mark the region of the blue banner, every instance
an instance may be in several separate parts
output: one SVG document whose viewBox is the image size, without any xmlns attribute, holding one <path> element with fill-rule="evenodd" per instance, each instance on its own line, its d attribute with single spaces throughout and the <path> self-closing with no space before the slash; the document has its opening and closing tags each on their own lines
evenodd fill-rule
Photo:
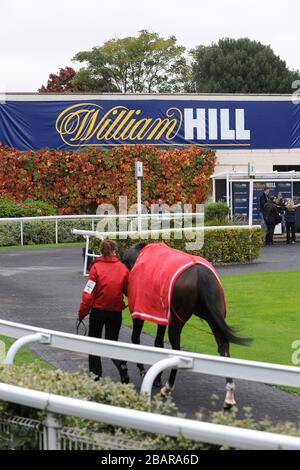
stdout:
<svg viewBox="0 0 300 470">
<path fill-rule="evenodd" d="M 60 149 L 78 149 L 82 147 L 109 147 L 121 145 L 142 144 L 169 147 L 188 146 L 194 144 L 214 149 L 287 149 L 300 147 L 300 103 L 294 104 L 290 99 L 269 101 L 257 98 L 243 101 L 212 99 L 206 100 L 173 98 L 167 99 L 125 99 L 117 96 L 110 99 L 85 100 L 80 97 L 79 101 L 69 100 L 44 100 L 8 100 L 0 105 L 0 142 L 5 145 L 23 150 L 47 148 Z"/>
</svg>

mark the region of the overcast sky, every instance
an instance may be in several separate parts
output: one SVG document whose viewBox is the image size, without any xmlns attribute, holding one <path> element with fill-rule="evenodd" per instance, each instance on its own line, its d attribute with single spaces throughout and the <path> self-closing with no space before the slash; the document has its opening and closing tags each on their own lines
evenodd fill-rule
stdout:
<svg viewBox="0 0 300 470">
<path fill-rule="evenodd" d="M 224 37 L 240 38 L 245 37 L 270 45 L 278 55 L 285 60 L 290 68 L 300 69 L 300 0 L 214 0 L 46 0 L 0 0 L 1 21 L 0 36 L 0 91 L 36 91 L 42 84 L 46 84 L 49 73 L 57 72 L 59 68 L 72 64 L 71 59 L 76 52 L 90 49 L 111 38 L 135 35 L 141 28 L 156 32 L 165 37 L 176 35 L 178 43 L 190 49 L 199 44 L 208 45 Z"/>
</svg>

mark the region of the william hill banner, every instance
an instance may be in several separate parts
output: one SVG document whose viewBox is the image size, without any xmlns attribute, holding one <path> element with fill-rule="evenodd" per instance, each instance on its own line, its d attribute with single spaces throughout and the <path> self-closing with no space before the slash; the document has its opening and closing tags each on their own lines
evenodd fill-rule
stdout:
<svg viewBox="0 0 300 470">
<path fill-rule="evenodd" d="M 261 96 L 239 96 L 234 95 L 222 96 L 164 95 L 160 96 L 106 95 L 19 95 L 7 94 L 0 103 L 0 142 L 5 145 L 23 150 L 47 148 L 60 149 L 79 149 L 83 147 L 107 147 L 139 144 L 161 146 L 181 146 L 196 145 L 216 149 L 288 149 L 300 147 L 300 102 L 293 103 L 291 97 Z"/>
</svg>

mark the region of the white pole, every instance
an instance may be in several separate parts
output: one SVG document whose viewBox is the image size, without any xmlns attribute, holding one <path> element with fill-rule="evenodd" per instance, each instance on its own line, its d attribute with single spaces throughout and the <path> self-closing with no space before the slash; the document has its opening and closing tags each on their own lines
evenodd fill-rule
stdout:
<svg viewBox="0 0 300 470">
<path fill-rule="evenodd" d="M 253 179 L 250 179 L 249 184 L 249 226 L 252 227 L 253 223 Z"/>
<path fill-rule="evenodd" d="M 142 221 L 141 217 L 142 213 L 142 195 L 141 189 L 142 191 L 141 183 L 141 179 L 139 176 L 137 179 L 137 195 L 138 213 L 138 232 L 141 233 L 142 229 Z"/>
</svg>

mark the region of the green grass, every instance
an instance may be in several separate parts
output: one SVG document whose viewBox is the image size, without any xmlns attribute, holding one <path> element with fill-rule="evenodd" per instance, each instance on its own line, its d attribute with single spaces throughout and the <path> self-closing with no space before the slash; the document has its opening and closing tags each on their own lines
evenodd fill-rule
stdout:
<svg viewBox="0 0 300 470">
<path fill-rule="evenodd" d="M 291 346 L 293 341 L 300 339 L 300 271 L 291 271 L 282 273 L 263 273 L 223 276 L 222 280 L 227 300 L 227 321 L 230 325 L 238 328 L 240 335 L 253 338 L 253 342 L 250 347 L 231 345 L 231 356 L 237 358 L 291 365 L 291 358 L 294 351 Z M 216 347 L 213 336 L 191 329 L 189 325 L 210 331 L 208 326 L 194 315 L 182 331 L 182 348 L 188 350 L 205 354 L 217 355 Z M 156 325 L 146 321 L 144 331 L 154 335 L 156 331 Z M 131 325 L 129 314 L 124 313 L 124 321 L 127 325 Z"/>
<path fill-rule="evenodd" d="M 19 365 L 28 364 L 34 362 L 38 363 L 41 368 L 45 368 L 49 369 L 53 368 L 53 366 L 47 362 L 41 359 L 35 354 L 30 351 L 27 347 L 22 347 L 18 353 L 16 355 L 14 363 L 15 365 Z M 0 341 L 4 342 L 5 346 L 5 351 L 7 352 L 12 343 L 16 340 L 11 338 L 0 336 Z"/>
<path fill-rule="evenodd" d="M 5 250 L 26 249 L 31 249 L 52 248 L 58 248 L 84 246 L 85 241 L 81 242 L 77 242 L 63 243 L 54 244 L 56 243 L 48 244 L 40 244 L 24 245 L 4 246 L 6 247 L 2 246 L 1 245 L 0 250 Z"/>
</svg>

